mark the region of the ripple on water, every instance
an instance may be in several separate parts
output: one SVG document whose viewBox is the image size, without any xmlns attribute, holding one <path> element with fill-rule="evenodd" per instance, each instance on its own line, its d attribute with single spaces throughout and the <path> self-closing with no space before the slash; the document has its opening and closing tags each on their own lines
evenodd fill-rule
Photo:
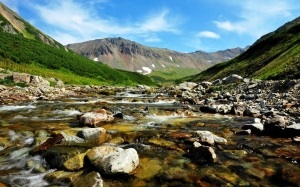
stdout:
<svg viewBox="0 0 300 187">
<path fill-rule="evenodd" d="M 23 110 L 30 109 L 34 109 L 37 107 L 33 105 L 14 106 L 10 106 L 8 105 L 6 106 L 2 106 L 0 107 L 0 111 L 14 111 Z"/>
</svg>

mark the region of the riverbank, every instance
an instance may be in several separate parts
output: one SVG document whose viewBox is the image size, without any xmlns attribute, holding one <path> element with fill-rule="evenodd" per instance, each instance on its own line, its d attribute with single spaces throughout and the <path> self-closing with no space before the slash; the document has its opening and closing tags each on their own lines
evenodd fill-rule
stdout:
<svg viewBox="0 0 300 187">
<path fill-rule="evenodd" d="M 163 186 L 262 186 L 297 186 L 300 182 L 297 176 L 300 171 L 299 124 L 299 80 L 277 81 L 265 81 L 245 79 L 236 74 L 221 80 L 197 83 L 190 82 L 170 87 L 160 87 L 154 88 L 142 86 L 130 87 L 86 86 L 71 86 L 51 84 L 35 85 L 30 80 L 25 87 L 13 86 L 1 86 L 1 105 L 0 110 L 1 120 L 0 181 L 7 185 L 29 184 L 33 186 L 54 185 L 62 186 L 66 185 L 83 186 L 87 184 L 79 181 L 85 181 L 92 185 L 127 186 Z"/>
</svg>

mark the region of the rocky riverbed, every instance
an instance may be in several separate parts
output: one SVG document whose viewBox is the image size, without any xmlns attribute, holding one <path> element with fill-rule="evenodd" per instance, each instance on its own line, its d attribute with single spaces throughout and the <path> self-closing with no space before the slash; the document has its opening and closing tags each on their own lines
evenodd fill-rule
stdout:
<svg viewBox="0 0 300 187">
<path fill-rule="evenodd" d="M 186 82 L 176 86 L 151 88 L 146 86 L 128 87 L 84 86 L 67 86 L 58 80 L 32 76 L 25 74 L 21 76 L 5 73 L 18 82 L 26 81 L 26 87 L 12 86 L 0 86 L 0 120 L 0 186 L 198 186 L 299 186 L 300 163 L 300 135 L 299 80 L 271 81 L 263 81 L 243 78 L 237 75 L 232 75 L 221 80 L 200 83 Z"/>
</svg>

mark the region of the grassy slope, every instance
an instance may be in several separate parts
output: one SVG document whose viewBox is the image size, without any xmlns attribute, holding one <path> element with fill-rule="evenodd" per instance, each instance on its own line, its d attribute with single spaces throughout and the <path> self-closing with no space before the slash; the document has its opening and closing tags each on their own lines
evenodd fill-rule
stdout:
<svg viewBox="0 0 300 187">
<path fill-rule="evenodd" d="M 234 73 L 246 77 L 250 77 L 262 79 L 285 79 L 300 78 L 300 24 L 295 24 L 294 26 L 279 30 L 280 31 L 269 34 L 261 39 L 249 48 L 246 52 L 234 59 L 230 61 L 216 65 L 201 73 L 197 75 L 188 77 L 181 80 L 182 81 L 189 81 L 212 80 L 225 77 L 229 75 Z"/>
<path fill-rule="evenodd" d="M 1 43 L 0 48 L 0 67 L 14 70 L 18 69 L 18 71 L 32 73 L 47 76 L 57 77 L 70 84 L 121 84 L 128 85 L 143 84 L 152 85 L 153 83 L 150 78 L 136 73 L 127 72 L 113 69 L 101 63 L 94 62 L 72 52 L 67 52 L 64 50 L 60 49 L 44 44 L 39 41 L 27 39 L 22 36 L 5 33 L 0 33 L 0 39 Z"/>
</svg>

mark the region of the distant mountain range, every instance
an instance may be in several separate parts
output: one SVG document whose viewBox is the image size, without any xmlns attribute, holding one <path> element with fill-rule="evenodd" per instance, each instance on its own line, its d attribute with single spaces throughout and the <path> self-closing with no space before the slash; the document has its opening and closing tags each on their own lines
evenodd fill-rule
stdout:
<svg viewBox="0 0 300 187">
<path fill-rule="evenodd" d="M 214 66 L 194 76 L 183 79 L 184 80 L 192 81 L 211 80 L 219 79 L 227 76 L 231 74 L 238 74 L 244 77 L 263 79 L 300 79 L 300 16 L 292 21 L 289 22 L 278 28 L 278 29 L 263 36 L 258 40 L 244 53 L 234 59 Z"/>
<path fill-rule="evenodd" d="M 177 77 L 169 77 L 172 78 L 177 78 L 198 73 L 212 66 L 221 62 L 227 61 L 239 55 L 245 51 L 245 49 L 239 48 L 230 49 L 209 53 L 202 51 L 198 51 L 191 53 L 182 53 L 170 50 L 145 46 L 135 42 L 120 37 L 118 38 L 110 38 L 100 39 L 67 45 L 66 47 L 86 57 L 95 61 L 100 61 L 114 68 L 137 72 L 150 75 L 154 72 L 175 72 Z"/>
</svg>

